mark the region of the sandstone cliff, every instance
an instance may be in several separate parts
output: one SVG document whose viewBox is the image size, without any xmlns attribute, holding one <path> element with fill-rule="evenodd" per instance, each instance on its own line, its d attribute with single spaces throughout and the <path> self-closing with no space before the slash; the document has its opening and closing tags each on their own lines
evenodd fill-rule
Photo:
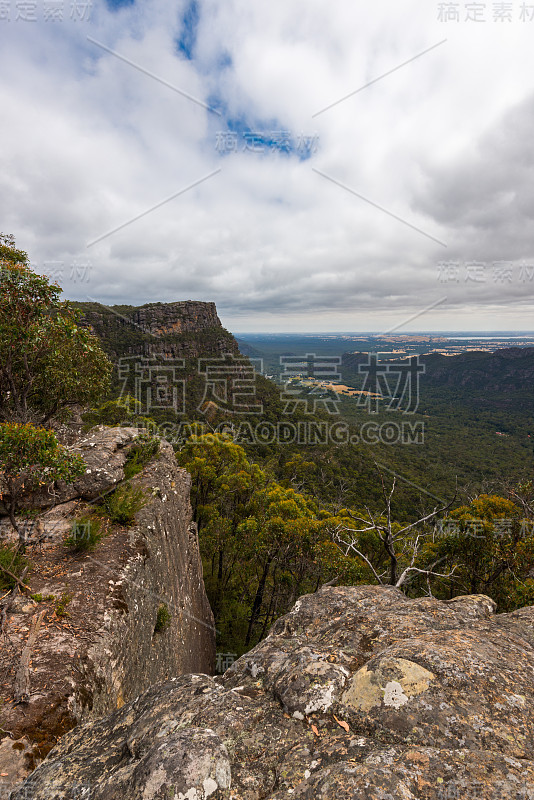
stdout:
<svg viewBox="0 0 534 800">
<path fill-rule="evenodd" d="M 289 797 L 301 800 L 364 798 L 368 800 L 516 800 L 534 797 L 534 607 L 495 617 L 493 601 L 483 596 L 458 597 L 448 602 L 427 598 L 411 600 L 394 588 L 361 586 L 353 588 L 326 588 L 301 598 L 290 613 L 276 623 L 268 637 L 219 678 L 189 674 L 154 687 L 104 720 L 94 721 L 67 734 L 11 800 L 60 800 L 76 797 L 104 800 L 203 800 L 208 797 L 238 800 L 284 800 Z"/>
<path fill-rule="evenodd" d="M 130 701 L 154 683 L 193 671 L 214 672 L 215 633 L 212 614 L 205 594 L 197 537 L 189 501 L 190 476 L 178 466 L 171 446 L 162 440 L 157 455 L 131 483 L 143 488 L 147 503 L 137 514 L 134 527 L 114 525 L 95 550 L 74 556 L 64 545 L 64 538 L 79 510 L 91 507 L 86 504 L 113 488 L 124 478 L 124 463 L 138 433 L 137 429 L 97 429 L 91 432 L 72 449 L 84 456 L 88 471 L 74 486 L 56 486 L 56 496 L 46 495 L 34 501 L 43 506 L 56 504 L 31 520 L 29 556 L 33 567 L 27 578 L 33 597 L 19 596 L 7 620 L 0 653 L 1 696 L 0 717 L 0 789 L 14 783 L 39 761 L 65 732 L 81 721 L 102 716 Z M 37 619 L 41 618 L 39 632 L 31 652 L 29 702 L 14 703 L 13 685 L 31 629 Z M 155 630 L 159 607 L 165 606 L 170 616 L 169 626 L 160 631 Z M 2 538 L 9 538 L 9 525 L 2 524 Z"/>
<path fill-rule="evenodd" d="M 235 337 L 222 326 L 214 303 L 190 301 L 168 303 L 150 303 L 140 307 L 126 306 L 107 307 L 97 303 L 74 303 L 82 312 L 82 323 L 89 327 L 99 338 L 102 346 L 115 366 L 113 377 L 113 394 L 130 393 L 141 403 L 142 413 L 151 416 L 159 423 L 166 421 L 174 422 L 197 417 L 200 409 L 205 412 L 203 405 L 206 388 L 203 359 L 210 363 L 217 362 L 224 357 L 231 362 L 235 356 L 242 360 Z M 158 379 L 169 381 L 172 386 L 165 398 L 161 399 Z M 166 367 L 162 373 L 157 371 L 162 367 Z"/>
<path fill-rule="evenodd" d="M 113 360 L 129 355 L 155 356 L 159 355 L 168 358 L 183 358 L 214 357 L 226 353 L 238 354 L 237 343 L 233 336 L 222 326 L 214 303 L 190 301 L 168 303 L 150 303 L 140 307 L 126 306 L 107 307 L 97 303 L 74 303 L 83 313 L 82 321 L 101 339 L 103 347 Z"/>
</svg>

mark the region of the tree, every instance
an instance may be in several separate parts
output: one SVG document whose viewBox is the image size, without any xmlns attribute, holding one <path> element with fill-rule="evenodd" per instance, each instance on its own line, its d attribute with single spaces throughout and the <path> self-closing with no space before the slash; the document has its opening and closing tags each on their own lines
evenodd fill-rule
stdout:
<svg viewBox="0 0 534 800">
<path fill-rule="evenodd" d="M 256 491 L 251 499 L 248 517 L 238 529 L 242 551 L 242 560 L 249 565 L 250 572 L 254 577 L 247 587 L 249 609 L 245 645 L 262 638 L 276 618 L 287 611 L 301 594 L 317 591 L 321 585 L 335 583 L 340 580 L 349 585 L 361 582 L 362 570 L 358 559 L 342 556 L 330 540 L 329 531 L 337 520 L 325 509 L 320 509 L 313 498 L 273 481 L 266 487 Z"/>
<path fill-rule="evenodd" d="M 381 486 L 385 506 L 381 513 L 376 514 L 365 508 L 366 516 L 347 511 L 346 515 L 361 526 L 357 528 L 349 526 L 344 522 L 338 523 L 331 531 L 332 538 L 345 555 L 352 554 L 357 556 L 366 564 L 375 580 L 381 585 L 392 585 L 400 589 L 417 575 L 426 577 L 430 591 L 429 581 L 431 577 L 449 578 L 454 570 L 445 575 L 436 572 L 436 567 L 446 559 L 441 556 L 436 558 L 432 552 L 427 559 L 424 545 L 432 534 L 432 530 L 424 527 L 430 521 L 451 507 L 456 497 L 448 503 L 434 509 L 413 522 L 403 526 L 393 520 L 391 505 L 396 483 L 394 478 L 390 491 L 387 490 L 382 473 L 376 464 Z"/>
<path fill-rule="evenodd" d="M 180 462 L 192 475 L 191 496 L 195 520 L 198 524 L 200 548 L 204 561 L 204 575 L 218 630 L 224 638 L 224 645 L 241 651 L 263 636 L 276 618 L 287 611 L 300 593 L 317 590 L 321 583 L 339 575 L 352 584 L 360 578 L 361 568 L 355 559 L 343 559 L 329 539 L 327 527 L 332 518 L 328 512 L 319 510 L 314 500 L 268 477 L 267 473 L 248 459 L 245 450 L 224 433 L 190 437 L 180 453 Z"/>
<path fill-rule="evenodd" d="M 26 528 L 17 521 L 16 516 L 24 496 L 44 485 L 48 485 L 57 480 L 71 482 L 84 473 L 86 466 L 81 457 L 70 453 L 58 443 L 53 431 L 28 424 L 2 423 L 0 427 L 0 497 L 5 507 L 11 523 L 19 538 L 19 551 L 23 551 L 26 544 Z"/>
<path fill-rule="evenodd" d="M 208 594 L 217 620 L 223 605 L 222 601 L 236 565 L 242 556 L 242 550 L 237 534 L 238 527 L 247 516 L 251 497 L 257 489 L 265 484 L 265 474 L 258 466 L 249 462 L 243 448 L 233 442 L 230 436 L 222 434 L 191 436 L 180 454 L 180 462 L 192 476 L 191 496 L 194 518 L 199 531 L 202 554 L 210 562 L 205 574 Z"/>
<path fill-rule="evenodd" d="M 103 396 L 109 388 L 112 365 L 100 346 L 98 339 L 79 323 L 79 314 L 68 303 L 60 300 L 61 288 L 29 269 L 27 254 L 15 248 L 13 237 L 0 234 L 0 421 L 45 425 L 70 406 L 88 404 Z"/>
<path fill-rule="evenodd" d="M 115 400 L 108 400 L 95 408 L 91 408 L 82 415 L 83 424 L 82 433 L 86 432 L 96 425 L 104 425 L 110 427 L 119 427 L 124 426 L 142 428 L 148 430 L 157 430 L 157 425 L 154 419 L 141 414 L 142 402 L 127 394 Z"/>
<path fill-rule="evenodd" d="M 28 263 L 28 256 L 25 251 L 19 250 L 15 247 L 15 240 L 13 235 L 7 235 L 0 232 L 0 261 L 4 262 L 8 262 L 14 265 L 22 264 L 27 265 Z"/>
<path fill-rule="evenodd" d="M 444 585 L 441 591 L 454 590 L 454 594 L 488 594 L 496 601 L 500 611 L 511 610 L 533 602 L 534 598 L 534 539 L 533 522 L 525 514 L 532 499 L 528 495 L 525 508 L 501 496 L 482 494 L 471 502 L 452 511 L 442 523 L 445 534 L 436 539 L 435 553 L 449 565 L 457 565 L 453 585 Z M 512 494 L 519 499 L 524 496 L 525 487 L 520 486 Z"/>
<path fill-rule="evenodd" d="M 265 488 L 257 491 L 252 498 L 248 516 L 239 529 L 244 554 L 253 566 L 255 575 L 245 640 L 245 645 L 249 645 L 263 609 L 264 621 L 259 639 L 264 634 L 270 624 L 280 612 L 280 607 L 285 609 L 292 604 L 301 592 L 306 580 L 317 574 L 314 547 L 321 528 L 316 502 L 292 490 L 274 482 Z"/>
<path fill-rule="evenodd" d="M 518 484 L 518 485 L 507 486 L 507 490 L 508 496 L 511 501 L 522 509 L 523 514 L 526 519 L 534 519 L 534 484 L 532 480 L 528 480 Z"/>
</svg>

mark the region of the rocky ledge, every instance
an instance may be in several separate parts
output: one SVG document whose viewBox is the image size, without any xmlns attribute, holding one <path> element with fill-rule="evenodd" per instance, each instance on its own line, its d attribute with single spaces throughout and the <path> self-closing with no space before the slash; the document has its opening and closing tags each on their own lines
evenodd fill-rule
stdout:
<svg viewBox="0 0 534 800">
<path fill-rule="evenodd" d="M 80 726 L 66 735 L 11 799 L 60 800 L 76 797 L 94 800 L 204 800 L 208 797 L 241 800 L 305 800 L 363 798 L 370 800 L 525 800 L 534 797 L 534 607 L 495 616 L 493 602 L 485 596 L 459 597 L 445 603 L 431 598 L 409 599 L 392 587 L 326 588 L 301 598 L 290 613 L 276 623 L 269 636 L 222 676 L 184 675 L 153 687 L 106 718 Z"/>
<path fill-rule="evenodd" d="M 152 460 L 128 483 L 143 492 L 145 505 L 137 513 L 133 526 L 112 525 L 94 550 L 73 554 L 63 542 L 78 514 L 91 512 L 91 501 L 105 495 L 124 480 L 127 455 L 139 440 L 136 428 L 95 428 L 72 448 L 87 464 L 86 472 L 73 486 L 55 485 L 54 491 L 32 499 L 31 506 L 45 509 L 53 500 L 57 504 L 32 517 L 28 553 L 32 567 L 26 579 L 32 593 L 21 595 L 12 603 L 0 639 L 0 798 L 6 799 L 8 789 L 13 789 L 54 746 L 60 736 L 79 723 L 102 717 L 132 700 L 152 685 L 183 673 L 215 671 L 215 628 L 202 577 L 202 566 L 189 498 L 191 478 L 177 463 L 172 447 L 162 439 Z M 25 659 L 27 664 L 27 697 L 18 697 L 17 678 Z M 7 520 L 0 520 L 0 541 L 15 537 Z M 157 626 L 159 609 L 166 609 L 165 625 Z"/>
</svg>

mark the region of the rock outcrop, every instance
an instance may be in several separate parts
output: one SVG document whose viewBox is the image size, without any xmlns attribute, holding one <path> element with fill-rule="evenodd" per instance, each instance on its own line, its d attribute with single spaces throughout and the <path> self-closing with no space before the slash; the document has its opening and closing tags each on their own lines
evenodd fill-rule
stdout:
<svg viewBox="0 0 534 800">
<path fill-rule="evenodd" d="M 74 303 L 82 313 L 81 322 L 99 337 L 102 347 L 116 367 L 113 374 L 113 389 L 116 394 L 130 394 L 141 403 L 141 413 L 156 418 L 159 424 L 165 420 L 174 423 L 197 417 L 199 409 L 212 420 L 205 396 L 208 386 L 206 378 L 206 364 L 212 367 L 225 363 L 248 364 L 240 354 L 237 342 L 231 333 L 222 326 L 214 303 L 190 301 L 169 303 L 151 303 L 139 307 L 127 306 L 108 307 L 97 303 Z M 165 435 L 174 438 L 169 429 Z"/>
<path fill-rule="evenodd" d="M 139 432 L 135 428 L 95 429 L 73 447 L 88 463 L 86 474 L 73 486 L 56 486 L 57 504 L 31 520 L 29 555 L 32 567 L 26 579 L 32 594 L 18 597 L 9 615 L 0 650 L 1 699 L 0 706 L 0 789 L 17 780 L 24 764 L 27 774 L 68 729 L 83 721 L 105 715 L 131 701 L 151 685 L 187 672 L 214 672 L 215 632 L 212 613 L 205 593 L 197 535 L 189 502 L 190 476 L 178 466 L 171 445 L 161 440 L 157 456 L 130 482 L 144 491 L 146 505 L 137 514 L 133 527 L 114 525 L 94 550 L 75 555 L 63 543 L 76 515 L 92 509 L 88 502 L 113 489 L 124 477 L 124 464 Z M 17 703 L 13 691 L 15 676 L 34 621 L 42 615 L 42 621 L 31 655 L 29 702 Z M 169 625 L 156 626 L 159 609 L 164 608 Z M 2 537 L 9 538 L 9 525 L 2 524 Z M 48 505 L 50 494 L 42 499 L 41 505 Z"/>
<path fill-rule="evenodd" d="M 276 623 L 267 638 L 219 678 L 196 674 L 178 677 L 154 687 L 107 718 L 91 722 L 68 733 L 11 799 L 56 800 L 90 796 L 92 800 L 204 800 L 208 797 L 238 800 L 305 800 L 363 798 L 367 800 L 508 800 L 534 797 L 534 607 L 495 616 L 493 602 L 485 596 L 459 597 L 445 603 L 431 598 L 409 599 L 392 587 L 327 588 L 301 598 L 290 613 Z"/>
<path fill-rule="evenodd" d="M 71 453 L 81 456 L 86 465 L 85 473 L 72 484 L 58 481 L 43 489 L 28 496 L 23 504 L 29 509 L 41 509 L 53 506 L 58 507 L 70 500 L 77 499 L 88 501 L 93 501 L 113 490 L 124 477 L 124 467 L 129 450 L 134 443 L 139 431 L 132 427 L 112 428 L 97 426 L 86 435 L 77 439 L 69 448 Z"/>
<path fill-rule="evenodd" d="M 221 323 L 217 313 L 215 303 L 211 302 L 182 301 L 169 303 L 153 303 L 132 309 L 131 317 L 134 324 L 143 330 L 154 335 L 161 335 L 173 333 L 189 333 L 211 328 L 221 328 Z"/>
<path fill-rule="evenodd" d="M 139 307 L 127 306 L 108 307 L 97 303 L 82 302 L 73 304 L 82 311 L 82 320 L 101 340 L 103 347 L 113 360 L 130 355 L 153 356 L 193 359 L 200 357 L 217 357 L 226 353 L 238 354 L 237 340 L 221 325 L 214 302 L 181 301 L 169 303 L 151 303 Z"/>
</svg>

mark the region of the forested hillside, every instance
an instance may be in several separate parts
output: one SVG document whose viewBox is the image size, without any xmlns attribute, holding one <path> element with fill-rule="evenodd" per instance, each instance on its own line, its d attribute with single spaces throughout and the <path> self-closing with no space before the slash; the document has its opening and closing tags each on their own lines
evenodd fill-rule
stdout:
<svg viewBox="0 0 534 800">
<path fill-rule="evenodd" d="M 414 409 L 406 407 L 406 396 L 393 393 L 370 404 L 368 395 L 352 395 L 296 379 L 277 384 L 254 372 L 247 358 L 239 354 L 235 340 L 214 321 L 209 304 L 176 304 L 105 310 L 84 307 L 84 316 L 116 362 L 115 386 L 106 403 L 85 416 L 87 423 L 118 421 L 125 416 L 172 440 L 180 462 L 193 475 L 192 502 L 200 539 L 206 585 L 219 633 L 218 647 L 241 653 L 265 635 L 274 620 L 288 609 L 300 593 L 315 590 L 325 582 L 398 584 L 411 596 L 430 591 L 444 598 L 467 592 L 491 593 L 503 610 L 526 603 L 533 590 L 530 572 L 534 566 L 531 535 L 532 455 L 530 428 L 532 350 L 513 350 L 491 354 L 469 353 L 449 359 L 435 354 L 420 357 L 423 368 Z M 161 368 L 184 356 L 186 405 L 178 414 L 173 406 L 149 408 L 136 380 L 118 381 L 120 365 L 134 357 Z M 368 354 L 352 354 L 343 358 L 343 380 L 354 387 L 366 388 L 359 366 L 369 362 Z M 183 326 L 183 313 L 193 307 L 197 322 Z M 203 372 L 203 362 L 209 362 L 215 372 Z M 155 393 L 158 370 L 150 378 Z"/>
<path fill-rule="evenodd" d="M 204 567 L 205 581 L 218 632 L 218 647 L 241 654 L 262 638 L 302 593 L 313 592 L 326 583 L 376 583 L 396 586 L 411 597 L 430 592 L 443 599 L 470 592 L 491 594 L 501 610 L 517 608 L 534 596 L 534 560 L 531 420 L 533 349 L 513 349 L 490 353 L 468 353 L 452 358 L 432 354 L 411 360 L 372 361 L 369 354 L 351 354 L 343 359 L 345 387 L 308 378 L 310 364 L 294 366 L 292 375 L 276 384 L 254 370 L 253 361 L 240 353 L 234 337 L 222 327 L 213 303 L 185 301 L 136 307 L 61 303 L 58 288 L 30 271 L 24 254 L 5 236 L 3 256 L 4 309 L 0 343 L 4 350 L 0 438 L 4 509 L 20 539 L 18 548 L 3 550 L 3 585 L 16 587 L 26 564 L 26 525 L 18 521 L 27 487 L 74 481 L 83 469 L 80 459 L 64 450 L 50 430 L 34 426 L 63 424 L 80 411 L 85 432 L 95 425 L 138 427 L 142 432 L 128 468 L 133 476 L 157 451 L 160 438 L 171 441 L 180 464 L 192 475 L 191 500 Z M 388 379 L 396 373 L 416 381 L 407 392 L 405 380 L 393 384 Z M 110 513 L 113 500 L 104 500 L 101 513 Z M 369 384 L 372 368 L 376 385 Z"/>
</svg>

